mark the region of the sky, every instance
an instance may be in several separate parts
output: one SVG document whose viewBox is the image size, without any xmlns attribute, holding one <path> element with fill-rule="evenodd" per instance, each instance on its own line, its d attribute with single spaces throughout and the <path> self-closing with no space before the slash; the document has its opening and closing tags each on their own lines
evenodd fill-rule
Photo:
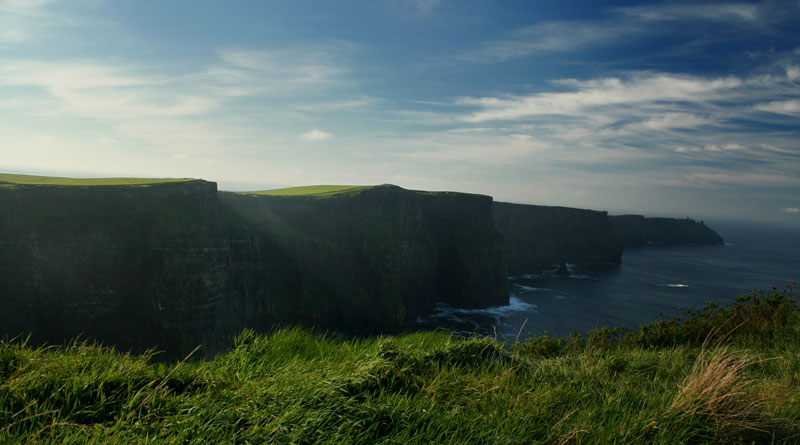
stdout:
<svg viewBox="0 0 800 445">
<path fill-rule="evenodd" d="M 436 0 L 288 1 L 0 0 L 0 172 L 82 177 L 127 176 L 201 178 L 218 182 L 221 190 L 252 190 L 312 184 L 396 184 L 410 189 L 443 190 L 488 194 L 501 201 L 598 209 L 621 213 L 758 221 L 800 227 L 800 0 L 752 2 Z"/>
</svg>

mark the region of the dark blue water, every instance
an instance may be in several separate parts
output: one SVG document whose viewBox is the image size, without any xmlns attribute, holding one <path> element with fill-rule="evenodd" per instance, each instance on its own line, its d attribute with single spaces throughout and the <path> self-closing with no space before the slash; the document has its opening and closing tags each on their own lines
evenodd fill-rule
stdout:
<svg viewBox="0 0 800 445">
<path fill-rule="evenodd" d="M 478 310 L 461 310 L 439 304 L 434 314 L 418 319 L 416 328 L 432 328 L 449 330 L 462 335 L 496 335 L 500 341 L 514 342 L 518 336 L 522 340 L 532 335 L 546 333 L 552 336 L 565 336 L 575 330 L 584 332 L 595 327 L 627 325 L 630 329 L 663 317 L 681 315 L 684 309 L 702 306 L 709 301 L 724 305 L 731 303 L 739 296 L 757 290 L 769 290 L 772 285 L 782 290 L 794 280 L 800 286 L 800 230 L 782 229 L 718 223 L 712 226 L 727 241 L 725 246 L 646 246 L 625 250 L 622 266 L 588 267 L 571 266 L 571 277 L 560 277 L 551 272 L 508 278 L 512 301 L 509 306 Z"/>
</svg>

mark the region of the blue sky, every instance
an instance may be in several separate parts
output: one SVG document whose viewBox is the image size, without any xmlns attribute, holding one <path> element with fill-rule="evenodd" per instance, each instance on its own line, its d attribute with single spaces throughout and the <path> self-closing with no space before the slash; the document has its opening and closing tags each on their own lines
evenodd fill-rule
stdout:
<svg viewBox="0 0 800 445">
<path fill-rule="evenodd" d="M 485 193 L 498 200 L 712 219 L 748 219 L 800 226 L 800 1 L 748 2 L 493 1 L 487 0 L 252 1 L 0 0 L 0 171 L 75 176 L 147 176 L 198 177 L 219 182 L 221 189 L 240 190 L 311 184 L 397 184 L 407 188 Z"/>
</svg>

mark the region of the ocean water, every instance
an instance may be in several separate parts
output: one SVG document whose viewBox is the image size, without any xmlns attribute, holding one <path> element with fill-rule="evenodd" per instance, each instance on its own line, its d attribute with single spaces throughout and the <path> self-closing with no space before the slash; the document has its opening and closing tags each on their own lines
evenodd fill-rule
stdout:
<svg viewBox="0 0 800 445">
<path fill-rule="evenodd" d="M 760 290 L 768 291 L 773 285 L 781 291 L 794 281 L 800 286 L 800 228 L 793 230 L 725 223 L 708 224 L 726 240 L 724 246 L 644 246 L 625 250 L 622 264 L 617 266 L 583 267 L 569 265 L 571 277 L 555 276 L 555 270 L 509 278 L 510 302 L 508 306 L 475 310 L 456 309 L 440 303 L 433 314 L 418 319 L 412 329 L 442 329 L 461 335 L 496 336 L 500 341 L 513 342 L 535 335 L 565 336 L 576 330 L 583 332 L 596 327 L 625 325 L 635 330 L 641 324 L 682 314 L 685 309 L 703 306 L 708 300 L 725 306 L 741 295 Z"/>
</svg>

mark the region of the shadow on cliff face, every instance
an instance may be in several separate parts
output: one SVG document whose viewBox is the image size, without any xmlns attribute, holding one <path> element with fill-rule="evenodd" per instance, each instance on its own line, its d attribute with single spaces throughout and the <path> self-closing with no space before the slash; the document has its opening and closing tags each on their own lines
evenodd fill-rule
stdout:
<svg viewBox="0 0 800 445">
<path fill-rule="evenodd" d="M 436 268 L 434 289 L 437 300 L 452 305 L 458 306 L 460 297 L 464 294 L 460 286 L 464 281 L 464 265 L 459 255 L 456 247 L 446 247 L 439 250 Z"/>
</svg>

